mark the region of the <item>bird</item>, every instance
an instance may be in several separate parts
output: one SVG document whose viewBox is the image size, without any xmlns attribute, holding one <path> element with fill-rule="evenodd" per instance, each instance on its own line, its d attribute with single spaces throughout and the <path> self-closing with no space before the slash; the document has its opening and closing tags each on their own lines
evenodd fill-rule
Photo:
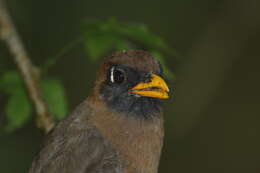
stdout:
<svg viewBox="0 0 260 173">
<path fill-rule="evenodd" d="M 162 66 L 158 60 L 157 60 L 147 52 L 142 50 L 125 50 L 118 51 L 105 58 L 96 74 L 96 79 L 90 95 L 68 116 L 61 120 L 51 132 L 47 136 L 42 148 L 34 159 L 30 168 L 29 173 L 157 173 L 163 144 L 164 132 L 164 122 L 163 118 L 162 101 L 169 98 L 169 88 L 164 79 Z"/>
</svg>

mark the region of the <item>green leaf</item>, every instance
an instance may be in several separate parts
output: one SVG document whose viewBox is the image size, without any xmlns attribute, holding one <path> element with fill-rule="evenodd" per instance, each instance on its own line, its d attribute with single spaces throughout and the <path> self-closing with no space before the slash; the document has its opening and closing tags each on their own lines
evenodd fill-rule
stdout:
<svg viewBox="0 0 260 173">
<path fill-rule="evenodd" d="M 105 56 L 106 54 L 112 50 L 116 50 L 129 49 L 129 45 L 127 43 L 126 39 L 121 36 L 117 29 L 120 25 L 117 21 L 113 19 L 106 20 L 108 21 L 103 22 L 96 20 L 91 20 L 86 22 L 85 25 L 86 30 L 85 28 L 84 39 L 85 37 L 84 43 L 85 49 L 91 60 L 96 60 L 101 57 Z"/>
<path fill-rule="evenodd" d="M 141 24 L 122 24 L 121 27 L 118 28 L 118 31 L 122 34 L 127 38 L 134 40 L 138 42 L 144 46 L 150 48 L 159 48 L 166 49 L 167 47 L 166 43 L 158 36 L 149 31 L 149 30 L 145 25 Z"/>
<path fill-rule="evenodd" d="M 7 122 L 6 131 L 10 132 L 15 130 L 21 127 L 28 121 L 31 116 L 32 110 L 32 108 L 26 93 L 23 87 L 17 87 L 11 94 L 6 105 L 5 110 L 7 118 Z"/>
<path fill-rule="evenodd" d="M 49 108 L 50 112 L 54 117 L 56 119 L 62 119 L 67 113 L 68 112 L 67 107 L 67 100 L 65 94 L 65 90 L 63 86 L 58 80 L 52 79 L 46 79 L 41 82 L 42 92 L 43 90 L 43 96 L 46 101 Z"/>
<path fill-rule="evenodd" d="M 118 39 L 115 43 L 115 48 L 117 51 L 122 50 L 126 50 L 130 49 L 130 44 L 128 44 L 128 42 L 122 39 Z"/>
<path fill-rule="evenodd" d="M 130 49 L 132 45 L 137 45 L 133 48 L 139 47 L 147 50 L 156 50 L 157 52 L 170 54 L 171 55 L 176 55 L 175 51 L 169 47 L 163 39 L 157 35 L 151 32 L 146 25 L 142 24 L 130 23 L 119 23 L 115 18 L 111 18 L 105 21 L 99 20 L 88 20 L 84 22 L 84 36 L 85 40 L 84 43 L 86 51 L 89 56 L 91 60 L 95 60 L 105 55 L 113 50 L 123 50 Z M 130 45 L 129 42 L 135 43 Z"/>
<path fill-rule="evenodd" d="M 15 71 L 8 71 L 3 74 L 0 78 L 0 87 L 3 91 L 9 95 L 5 109 L 6 117 L 7 121 L 7 125 L 5 126 L 5 130 L 9 132 L 10 132 L 22 127 L 29 119 L 31 115 L 32 109 L 32 107 L 29 101 L 29 99 L 24 88 L 23 83 L 19 74 Z"/>
<path fill-rule="evenodd" d="M 18 88 L 22 88 L 23 86 L 23 84 L 19 74 L 15 71 L 10 71 L 6 72 L 1 76 L 0 81 L 0 88 L 3 89 L 6 93 L 11 94 Z"/>
<path fill-rule="evenodd" d="M 108 52 L 114 47 L 116 46 L 117 39 L 114 35 L 110 34 L 98 34 L 92 33 L 88 32 L 90 33 L 86 33 L 86 37 L 84 45 L 87 52 L 91 59 L 91 60 L 95 60 L 103 56 Z"/>
</svg>

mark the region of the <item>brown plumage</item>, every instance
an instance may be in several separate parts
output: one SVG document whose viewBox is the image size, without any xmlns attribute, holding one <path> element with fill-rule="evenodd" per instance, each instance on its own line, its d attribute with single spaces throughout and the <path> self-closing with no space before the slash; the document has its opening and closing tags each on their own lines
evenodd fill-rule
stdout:
<svg viewBox="0 0 260 173">
<path fill-rule="evenodd" d="M 60 122 L 48 136 L 43 148 L 33 162 L 30 173 L 155 173 L 157 172 L 164 135 L 163 128 L 163 119 L 159 100 L 168 98 L 168 93 L 169 89 L 161 77 L 162 73 L 159 62 L 144 51 L 132 51 L 121 51 L 114 54 L 105 60 L 97 74 L 97 78 L 91 95 L 80 105 L 76 109 L 73 113 Z"/>
</svg>

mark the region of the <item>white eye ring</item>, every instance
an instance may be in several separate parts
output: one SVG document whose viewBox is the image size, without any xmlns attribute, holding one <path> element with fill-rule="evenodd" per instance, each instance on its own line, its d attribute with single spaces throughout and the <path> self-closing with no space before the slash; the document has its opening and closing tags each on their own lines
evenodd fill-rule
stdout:
<svg viewBox="0 0 260 173">
<path fill-rule="evenodd" d="M 114 79 L 114 71 L 115 67 L 113 66 L 111 69 L 110 76 L 110 80 L 113 84 L 115 82 Z"/>
<path fill-rule="evenodd" d="M 123 70 L 116 67 L 117 66 L 112 66 L 114 67 L 111 67 L 110 71 L 110 75 L 109 78 L 111 83 L 115 83 L 120 84 L 123 82 L 124 82 L 125 78 L 125 74 Z"/>
</svg>

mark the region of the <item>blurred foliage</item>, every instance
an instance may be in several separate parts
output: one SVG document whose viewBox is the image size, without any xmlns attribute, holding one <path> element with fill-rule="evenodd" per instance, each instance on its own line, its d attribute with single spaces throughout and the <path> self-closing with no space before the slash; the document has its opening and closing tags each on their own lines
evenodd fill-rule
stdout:
<svg viewBox="0 0 260 173">
<path fill-rule="evenodd" d="M 46 76 L 50 66 L 56 65 L 58 59 L 60 58 L 76 45 L 82 41 L 87 55 L 91 61 L 96 61 L 115 50 L 142 49 L 151 53 L 151 55 L 158 59 L 161 63 L 163 67 L 165 75 L 170 79 L 174 79 L 174 76 L 166 64 L 164 57 L 167 56 L 175 57 L 175 51 L 167 46 L 166 42 L 161 38 L 149 30 L 144 24 L 128 23 L 120 23 L 113 18 L 106 20 L 96 20 L 90 19 L 83 22 L 83 37 L 70 43 L 54 56 L 47 59 L 45 64 L 40 69 L 42 73 Z M 13 131 L 22 127 L 30 120 L 32 119 L 32 105 L 29 99 L 23 84 L 23 82 L 18 72 L 5 70 L 0 78 L 0 89 L 7 94 L 8 98 L 5 108 L 6 120 L 6 125 L 4 129 L 9 132 Z M 55 120 L 60 120 L 68 113 L 68 107 L 66 95 L 64 87 L 60 81 L 56 79 L 45 78 L 39 83 L 50 112 Z"/>
<path fill-rule="evenodd" d="M 52 79 L 46 79 L 42 81 L 41 85 L 43 93 L 44 98 L 48 104 L 49 110 L 54 117 L 55 119 L 59 120 L 63 118 L 67 113 L 68 112 L 67 107 L 67 100 L 65 96 L 65 90 L 63 86 L 58 80 Z"/>
<path fill-rule="evenodd" d="M 150 31 L 147 26 L 143 24 L 131 23 L 119 23 L 115 18 L 111 18 L 105 21 L 94 19 L 85 21 L 83 26 L 84 32 L 84 45 L 87 53 L 91 60 L 95 60 L 102 57 L 115 50 L 125 50 L 138 48 L 139 49 L 147 50 L 152 55 L 160 61 L 165 71 L 165 75 L 169 78 L 173 80 L 174 76 L 166 64 L 164 58 L 167 55 L 175 57 L 175 51 L 167 45 L 165 41 L 160 37 Z"/>
<path fill-rule="evenodd" d="M 0 88 L 9 96 L 5 109 L 6 116 L 7 120 L 7 124 L 5 128 L 6 131 L 12 131 L 23 126 L 29 119 L 32 111 L 30 102 L 29 101 L 28 97 L 22 83 L 22 81 L 17 72 L 11 71 L 5 73 L 4 74 L 1 78 L 0 83 Z"/>
<path fill-rule="evenodd" d="M 28 97 L 25 89 L 23 85 L 23 81 L 18 73 L 14 71 L 9 71 L 4 73 L 0 79 L 0 89 L 8 95 L 8 98 L 5 109 L 7 124 L 4 129 L 9 132 L 13 131 L 21 127 L 31 119 L 32 113 L 32 106 Z M 42 89 L 44 98 L 49 106 L 50 112 L 56 120 L 63 118 L 67 113 L 67 100 L 65 96 L 65 91 L 63 86 L 58 80 L 52 79 L 43 79 L 40 85 Z"/>
</svg>

